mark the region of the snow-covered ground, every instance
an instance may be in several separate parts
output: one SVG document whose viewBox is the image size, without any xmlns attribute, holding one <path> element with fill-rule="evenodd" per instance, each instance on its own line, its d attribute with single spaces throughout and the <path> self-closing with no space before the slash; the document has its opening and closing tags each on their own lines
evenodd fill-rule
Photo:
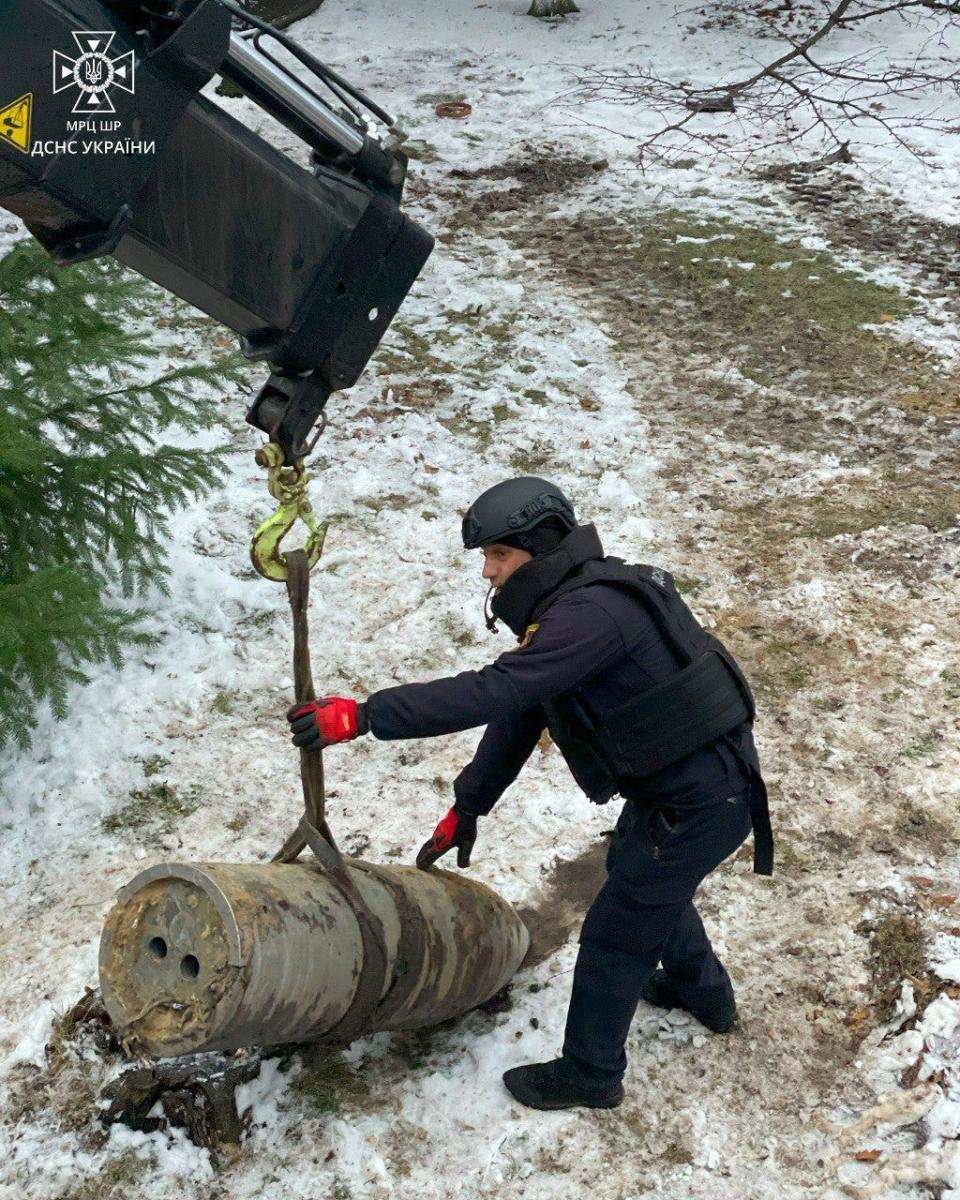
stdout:
<svg viewBox="0 0 960 1200">
<path fill-rule="evenodd" d="M 84 1111 L 68 1120 L 44 1050 L 55 1018 L 95 982 L 99 928 L 116 889 L 150 861 L 261 860 L 298 818 L 298 778 L 283 715 L 292 695 L 285 591 L 251 573 L 247 539 L 270 506 L 240 399 L 224 413 L 234 464 L 223 492 L 173 522 L 171 596 L 154 598 L 155 648 L 76 691 L 67 723 L 42 715 L 33 751 L 2 755 L 3 974 L 0 980 L 0 1197 L 128 1197 L 600 1197 L 960 1197 L 960 759 L 957 710 L 960 697 L 960 444 L 956 137 L 926 138 L 920 161 L 888 142 L 857 147 L 854 165 L 766 180 L 706 161 L 639 172 L 631 144 L 609 131 L 653 120 L 638 110 L 556 107 L 574 68 L 652 60 L 695 82 L 766 59 L 778 44 L 754 18 L 703 31 L 703 16 L 630 0 L 584 0 L 584 12 L 563 22 L 534 22 L 516 3 L 395 5 L 329 0 L 295 35 L 397 114 L 413 145 L 408 211 L 439 236 L 438 247 L 359 386 L 335 400 L 313 464 L 315 506 L 331 527 L 313 585 L 312 646 L 318 688 L 348 695 L 482 665 L 507 645 L 483 630 L 480 561 L 459 547 L 459 515 L 476 493 L 512 472 L 541 472 L 562 485 L 614 554 L 668 565 L 759 684 L 758 737 L 772 794 L 780 864 L 772 882 L 751 876 L 746 848 L 704 885 L 701 910 L 737 984 L 744 1029 L 725 1039 L 642 1005 L 631 1034 L 627 1102 L 615 1112 L 532 1113 L 511 1102 L 498 1078 L 506 1066 L 553 1057 L 560 1045 L 577 928 L 514 982 L 512 1006 L 421 1037 L 381 1035 L 355 1043 L 345 1057 L 370 1090 L 323 1114 L 296 1088 L 304 1063 L 283 1074 L 272 1059 L 241 1093 L 251 1124 L 236 1160 L 213 1159 L 177 1133 L 142 1135 L 114 1126 L 104 1145 Z M 374 861 L 409 861 L 451 800 L 450 783 L 478 740 L 478 733 L 391 745 L 364 739 L 326 753 L 329 819 L 343 846 Z M 538 753 L 480 831 L 472 871 L 512 901 L 550 914 L 552 865 L 587 854 L 614 818 L 582 800 L 554 750 Z M 169 834 L 152 823 L 108 835 L 100 822 L 155 779 L 202 800 Z M 243 100 L 223 102 L 286 148 L 292 141 Z M 107 1070 L 93 1055 L 70 1066 L 80 1093 Z M 436 103 L 467 99 L 469 120 L 438 119 Z M 911 38 L 894 23 L 861 39 Z M 14 222 L 0 223 L 0 245 L 21 235 Z M 191 347 L 210 335 L 193 325 L 182 332 Z"/>
</svg>

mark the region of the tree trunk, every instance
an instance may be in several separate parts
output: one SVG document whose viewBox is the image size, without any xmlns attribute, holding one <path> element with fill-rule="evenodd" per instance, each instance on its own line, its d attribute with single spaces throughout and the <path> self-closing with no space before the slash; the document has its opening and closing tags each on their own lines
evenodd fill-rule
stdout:
<svg viewBox="0 0 960 1200">
<path fill-rule="evenodd" d="M 538 17 L 562 16 L 574 12 L 580 11 L 574 0 L 531 0 L 531 5 L 527 15 Z"/>
</svg>

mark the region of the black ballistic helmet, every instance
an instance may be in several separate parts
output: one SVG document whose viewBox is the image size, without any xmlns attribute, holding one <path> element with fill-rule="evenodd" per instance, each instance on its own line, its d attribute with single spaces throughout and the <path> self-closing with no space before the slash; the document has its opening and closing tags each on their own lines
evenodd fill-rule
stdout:
<svg viewBox="0 0 960 1200">
<path fill-rule="evenodd" d="M 527 549 L 523 535 L 550 518 L 551 524 L 557 523 L 568 532 L 576 528 L 576 519 L 572 505 L 559 488 L 544 479 L 533 477 L 520 477 L 502 482 L 485 491 L 469 508 L 462 521 L 462 536 L 465 549 L 474 549 L 491 542 L 503 542 Z"/>
</svg>

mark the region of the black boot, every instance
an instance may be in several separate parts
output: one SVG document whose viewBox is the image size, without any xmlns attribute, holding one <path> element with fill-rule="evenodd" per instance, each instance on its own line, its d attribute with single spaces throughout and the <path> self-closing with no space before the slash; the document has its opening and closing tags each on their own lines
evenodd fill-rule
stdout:
<svg viewBox="0 0 960 1200">
<path fill-rule="evenodd" d="M 623 1101 L 624 1091 L 621 1083 L 597 1087 L 586 1087 L 575 1079 L 567 1062 L 561 1058 L 544 1063 L 531 1064 L 510 1069 L 504 1073 L 503 1080 L 507 1088 L 516 1099 L 528 1107 L 543 1110 L 561 1109 L 579 1106 L 598 1108 L 614 1108 Z"/>
<path fill-rule="evenodd" d="M 664 1008 L 680 1008 L 688 1012 L 707 1028 L 718 1033 L 728 1032 L 738 1024 L 738 1013 L 734 998 L 727 993 L 722 993 L 714 998 L 707 996 L 700 1003 L 683 1004 L 679 997 L 679 985 L 662 969 L 657 969 L 643 986 L 642 997 L 647 1003 Z"/>
</svg>

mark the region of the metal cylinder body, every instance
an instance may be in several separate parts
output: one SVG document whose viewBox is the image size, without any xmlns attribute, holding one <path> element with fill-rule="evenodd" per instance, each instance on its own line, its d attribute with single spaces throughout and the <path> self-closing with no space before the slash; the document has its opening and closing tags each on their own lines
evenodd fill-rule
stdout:
<svg viewBox="0 0 960 1200">
<path fill-rule="evenodd" d="M 246 865 L 220 864 L 161 864 L 141 873 L 122 889 L 105 923 L 100 948 L 100 979 L 105 1004 L 121 1038 L 131 1051 L 155 1056 L 323 1039 L 339 1028 L 365 1032 L 426 1027 L 468 1011 L 502 988 L 521 964 L 530 936 L 514 908 L 484 885 L 445 871 L 377 866 L 348 860 L 348 873 L 377 927 L 387 966 L 379 996 L 365 1002 L 360 982 L 364 959 L 362 930 L 354 911 L 356 902 L 323 867 L 309 863 Z"/>
</svg>

